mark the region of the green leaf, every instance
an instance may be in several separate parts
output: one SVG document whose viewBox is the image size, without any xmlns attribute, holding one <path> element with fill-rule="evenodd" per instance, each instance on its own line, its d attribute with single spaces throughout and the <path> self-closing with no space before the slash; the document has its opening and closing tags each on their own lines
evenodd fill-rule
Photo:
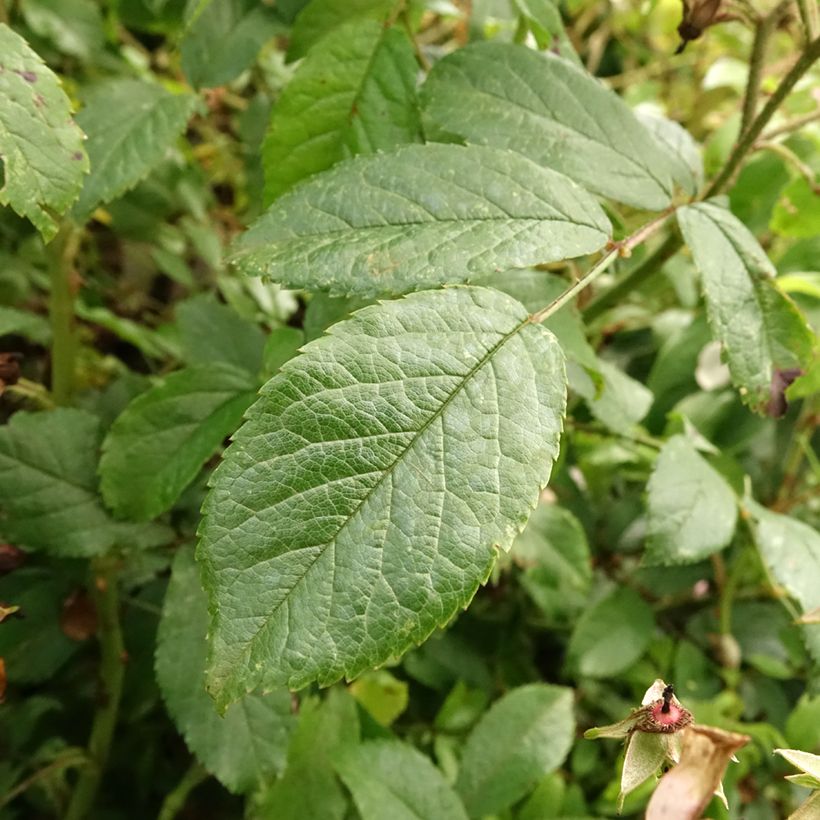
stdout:
<svg viewBox="0 0 820 820">
<path fill-rule="evenodd" d="M 689 132 L 676 122 L 656 113 L 638 112 L 636 116 L 641 123 L 654 138 L 665 157 L 673 179 L 689 196 L 696 196 L 704 181 L 704 169 L 699 147 Z"/>
<path fill-rule="evenodd" d="M 257 325 L 245 319 L 230 307 L 216 301 L 209 295 L 197 295 L 180 303 L 175 310 L 183 357 L 188 364 L 205 366 L 222 363 L 247 372 L 254 380 L 263 369 L 263 353 L 266 343 L 265 334 Z"/>
<path fill-rule="evenodd" d="M 407 709 L 409 696 L 407 683 L 396 678 L 383 668 L 365 673 L 350 684 L 349 691 L 357 701 L 363 706 L 376 722 L 384 726 L 389 726 Z"/>
<path fill-rule="evenodd" d="M 771 229 L 783 236 L 798 238 L 812 238 L 820 235 L 820 207 L 818 190 L 814 187 L 803 177 L 799 177 L 784 187 L 772 213 L 770 224 Z"/>
<path fill-rule="evenodd" d="M 154 518 L 171 507 L 185 488 L 198 474 L 206 460 L 217 451 L 224 439 L 237 429 L 245 412 L 256 396 L 256 384 L 248 374 L 228 365 L 216 364 L 181 370 L 167 376 L 155 386 L 132 401 L 114 423 L 105 440 L 100 464 L 101 490 L 107 505 L 118 515 L 143 520 Z"/>
<path fill-rule="evenodd" d="M 651 639 L 654 628 L 654 621 L 651 609 L 634 590 L 620 586 L 595 603 L 580 616 L 570 641 L 569 653 L 576 663 L 581 674 L 589 677 L 604 678 L 619 674 L 628 668 L 643 655 Z"/>
<path fill-rule="evenodd" d="M 89 165 L 83 143 L 83 133 L 71 117 L 71 105 L 57 78 L 25 41 L 4 23 L 0 23 L 0 205 L 9 205 L 21 216 L 29 218 L 47 242 L 57 233 L 58 225 L 50 211 L 63 214 L 77 197 Z"/>
<path fill-rule="evenodd" d="M 418 294 L 366 308 L 309 345 L 264 387 L 216 472 L 205 509 L 200 547 L 213 619 L 209 689 L 222 706 L 254 688 L 286 684 L 295 689 L 315 680 L 324 685 L 374 667 L 420 642 L 467 604 L 493 565 L 496 549 L 508 549 L 548 479 L 557 450 L 565 402 L 562 352 L 551 333 L 531 323 L 523 306 L 495 290 L 463 287 Z"/>
<path fill-rule="evenodd" d="M 611 429 L 619 433 L 628 434 L 645 417 L 653 403 L 653 394 L 640 382 L 625 373 L 615 365 L 603 359 L 598 359 L 596 370 L 601 377 L 600 384 L 596 384 L 593 380 L 582 373 L 578 373 L 571 383 L 574 390 L 584 398 L 593 415 Z"/>
<path fill-rule="evenodd" d="M 46 344 L 50 338 L 51 334 L 50 324 L 46 318 L 30 312 L 0 305 L 0 337 L 7 335 L 21 335 L 36 343 Z"/>
<path fill-rule="evenodd" d="M 355 158 L 304 184 L 276 202 L 239 240 L 233 260 L 244 274 L 264 276 L 291 287 L 329 290 L 333 293 L 365 295 L 400 292 L 446 283 L 454 283 L 497 270 L 565 259 L 593 252 L 606 244 L 611 226 L 594 199 L 558 173 L 540 167 L 512 152 L 475 146 L 429 145 L 406 147 L 394 153 Z"/>
<path fill-rule="evenodd" d="M 89 94 L 86 105 L 76 119 L 88 136 L 87 148 L 92 168 L 73 211 L 74 217 L 79 221 L 85 221 L 98 205 L 110 202 L 135 186 L 164 159 L 167 152 L 184 130 L 198 103 L 198 98 L 190 93 L 173 94 L 159 85 L 138 80 L 118 79 L 101 84 Z"/>
<path fill-rule="evenodd" d="M 266 201 L 270 203 L 302 179 L 327 169 L 351 153 L 366 153 L 392 149 L 401 144 L 421 141 L 416 103 L 415 82 L 417 66 L 409 36 L 401 29 L 386 28 L 375 20 L 357 20 L 348 22 L 327 36 L 321 48 L 307 56 L 283 91 L 272 113 L 271 125 L 263 147 Z"/>
<path fill-rule="evenodd" d="M 764 411 L 770 399 L 772 380 L 776 370 L 805 366 L 811 357 L 813 337 L 802 316 L 792 302 L 777 289 L 772 280 L 774 268 L 755 238 L 731 213 L 712 200 L 681 208 L 677 213 L 679 224 L 702 277 L 708 315 L 714 335 L 723 345 L 733 382 L 738 388 L 744 402 L 758 412 Z"/>
<path fill-rule="evenodd" d="M 638 731 L 630 735 L 627 743 L 622 772 L 619 799 L 619 813 L 622 809 L 625 797 L 641 785 L 650 777 L 658 771 L 666 758 L 667 752 L 663 735 Z"/>
<path fill-rule="evenodd" d="M 51 41 L 62 53 L 90 62 L 103 46 L 105 38 L 102 15 L 98 4 L 92 0 L 25 0 L 21 5 L 21 10 L 26 23 L 35 34 Z"/>
<path fill-rule="evenodd" d="M 541 54 L 523 46 L 485 41 L 458 50 L 436 63 L 421 91 L 425 111 L 439 125 L 473 143 L 512 149 L 544 166 L 560 171 L 597 194 L 641 208 L 659 210 L 669 205 L 672 187 L 666 172 L 666 159 L 652 138 L 621 99 L 575 65 L 552 54 Z"/>
<path fill-rule="evenodd" d="M 544 775 L 559 767 L 567 756 L 574 738 L 575 728 L 572 691 L 568 688 L 543 684 L 529 684 L 512 690 L 494 704 L 478 723 L 465 743 L 456 788 L 461 795 L 471 817 L 479 817 L 500 812 L 527 794 Z"/>
<path fill-rule="evenodd" d="M 580 65 L 580 60 L 569 38 L 566 33 L 558 6 L 551 0 L 514 0 L 514 4 L 519 13 L 526 19 L 539 47 L 543 49 L 552 46 L 564 58 Z"/>
<path fill-rule="evenodd" d="M 733 491 L 720 474 L 711 467 L 686 437 L 677 434 L 666 442 L 660 452 L 648 484 L 648 536 L 647 557 L 652 563 L 671 564 L 696 562 L 722 549 L 729 544 L 734 534 L 737 517 L 737 505 Z"/>
<path fill-rule="evenodd" d="M 328 0 L 313 0 L 298 14 L 291 31 L 287 57 L 290 62 L 304 57 L 312 46 L 336 29 L 354 20 L 358 24 L 367 25 L 367 20 L 384 21 L 396 5 L 396 0 Z"/>
<path fill-rule="evenodd" d="M 282 327 L 272 330 L 265 343 L 264 356 L 264 371 L 268 377 L 275 375 L 285 363 L 298 353 L 305 340 L 304 330 L 290 327 Z"/>
<path fill-rule="evenodd" d="M 592 578 L 589 548 L 584 530 L 580 523 L 569 511 L 554 504 L 541 503 L 531 517 L 525 529 L 514 542 L 512 549 L 513 559 L 527 568 L 521 579 L 521 584 L 535 602 L 549 618 L 565 617 L 583 608 Z"/>
<path fill-rule="evenodd" d="M 253 64 L 261 48 L 273 36 L 285 29 L 274 10 L 253 0 L 218 0 L 208 5 L 188 29 L 180 46 L 183 72 L 195 88 L 220 86 L 233 80 Z"/>
<path fill-rule="evenodd" d="M 820 534 L 812 527 L 791 517 L 773 512 L 748 499 L 744 504 L 755 521 L 754 531 L 757 545 L 763 560 L 771 575 L 800 606 L 805 613 L 820 606 Z M 820 660 L 820 624 L 801 626 L 809 649 L 816 660 Z"/>
<path fill-rule="evenodd" d="M 98 417 L 84 411 L 69 409 L 58 410 L 38 413 L 16 412 L 6 426 L 0 428 L 0 529 L 4 537 L 22 547 L 45 550 L 54 555 L 69 557 L 87 557 L 103 553 L 114 545 L 144 547 L 167 543 L 166 528 L 136 526 L 112 521 L 102 507 L 97 492 L 97 459 L 102 435 Z"/>
<path fill-rule="evenodd" d="M 207 599 L 200 586 L 199 575 L 191 549 L 179 549 L 175 557 L 158 633 L 155 664 L 157 680 L 169 712 L 192 753 L 231 791 L 244 792 L 262 785 L 284 769 L 288 737 L 294 722 L 289 691 L 280 690 L 264 695 L 250 695 L 230 707 L 224 716 L 219 716 L 205 689 L 208 620 Z"/>
<path fill-rule="evenodd" d="M 335 760 L 336 770 L 351 793 L 362 820 L 467 820 L 467 814 L 458 796 L 446 782 L 442 774 L 428 758 L 411 746 L 395 740 L 371 741 L 357 746 L 348 746 Z"/>
<path fill-rule="evenodd" d="M 0 579 L 0 599 L 4 604 L 19 605 L 22 618 L 6 618 L 0 625 L 0 655 L 5 661 L 8 682 L 12 685 L 39 683 L 49 678 L 73 655 L 80 645 L 66 636 L 60 627 L 60 618 L 63 602 L 72 589 L 71 581 L 60 573 L 35 567 L 29 568 L 23 567 Z"/>
<path fill-rule="evenodd" d="M 346 750 L 359 744 L 360 729 L 355 701 L 342 689 L 331 689 L 325 701 L 320 704 L 313 698 L 301 703 L 299 720 L 288 749 L 287 766 L 283 776 L 263 795 L 258 811 L 253 816 L 266 820 L 342 820 L 346 815 L 348 802 L 335 776 L 331 762 Z"/>
<path fill-rule="evenodd" d="M 811 754 L 803 751 L 792 749 L 774 749 L 774 752 L 780 755 L 795 767 L 817 779 L 820 779 L 820 755 Z"/>
</svg>

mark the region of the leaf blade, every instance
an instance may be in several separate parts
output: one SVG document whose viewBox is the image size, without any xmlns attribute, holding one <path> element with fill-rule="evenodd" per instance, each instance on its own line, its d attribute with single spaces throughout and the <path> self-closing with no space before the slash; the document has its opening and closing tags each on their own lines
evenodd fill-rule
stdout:
<svg viewBox="0 0 820 820">
<path fill-rule="evenodd" d="M 218 703 L 225 704 L 253 688 L 284 683 L 296 689 L 313 680 L 326 684 L 376 665 L 421 640 L 468 602 L 494 562 L 493 547 L 507 548 L 533 506 L 555 456 L 565 400 L 562 353 L 551 335 L 529 323 L 525 309 L 507 296 L 487 289 L 463 287 L 418 294 L 364 309 L 309 346 L 266 385 L 218 470 L 206 506 L 200 548 L 214 618 L 210 688 Z M 482 432 L 472 450 L 451 437 L 468 435 L 470 417 Z M 445 438 L 456 442 L 450 452 L 442 449 Z M 236 538 L 242 543 L 242 554 L 237 562 Z M 464 532 L 453 529 L 464 518 Z"/>
<path fill-rule="evenodd" d="M 382 295 L 465 280 L 469 277 L 509 267 L 521 267 L 590 253 L 605 245 L 611 226 L 596 201 L 570 181 L 511 152 L 488 148 L 429 145 L 405 147 L 394 153 L 355 158 L 302 185 L 272 205 L 240 239 L 232 259 L 243 274 L 264 276 L 295 288 L 328 289 L 333 294 Z"/>
</svg>

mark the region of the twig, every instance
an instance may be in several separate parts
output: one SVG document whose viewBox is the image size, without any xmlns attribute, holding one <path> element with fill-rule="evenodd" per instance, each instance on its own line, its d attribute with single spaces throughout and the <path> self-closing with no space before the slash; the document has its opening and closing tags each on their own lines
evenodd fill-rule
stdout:
<svg viewBox="0 0 820 820">
<path fill-rule="evenodd" d="M 57 758 L 47 765 L 34 772 L 0 797 L 0 810 L 26 791 L 38 781 L 58 770 L 81 766 L 87 763 L 87 758 L 83 749 L 72 749 L 64 752 Z"/>
<path fill-rule="evenodd" d="M 185 804 L 190 793 L 202 782 L 209 777 L 209 773 L 198 761 L 194 760 L 177 785 L 165 798 L 160 809 L 157 820 L 173 820 Z"/>
<path fill-rule="evenodd" d="M 674 211 L 674 207 L 665 211 L 639 229 L 633 234 L 621 242 L 613 243 L 610 249 L 585 275 L 545 307 L 531 315 L 530 321 L 537 324 L 548 318 L 560 309 L 594 281 L 618 258 L 629 256 L 633 250 L 658 230 Z"/>
<path fill-rule="evenodd" d="M 771 140 L 776 137 L 798 130 L 804 126 L 820 119 L 820 109 L 814 111 L 787 121 L 763 133 L 761 139 L 767 141 Z"/>
<path fill-rule="evenodd" d="M 95 800 L 103 771 L 106 765 L 114 730 L 117 720 L 123 684 L 126 656 L 119 617 L 119 599 L 115 566 L 110 557 L 96 558 L 92 565 L 92 578 L 90 589 L 96 608 L 98 619 L 98 638 L 101 649 L 100 678 L 103 686 L 95 713 L 87 749 L 89 764 L 82 772 L 75 787 L 64 820 L 81 820 L 89 816 Z"/>
<path fill-rule="evenodd" d="M 820 16 L 815 0 L 797 0 L 798 9 L 805 31 L 807 41 L 810 41 L 817 36 L 820 29 Z"/>
<path fill-rule="evenodd" d="M 787 146 L 781 143 L 771 142 L 761 140 L 756 143 L 755 148 L 759 150 L 767 150 L 780 156 L 795 168 L 800 175 L 805 178 L 809 185 L 816 194 L 820 194 L 820 186 L 817 185 L 815 173 L 813 169 L 801 160 L 799 156 Z"/>
</svg>

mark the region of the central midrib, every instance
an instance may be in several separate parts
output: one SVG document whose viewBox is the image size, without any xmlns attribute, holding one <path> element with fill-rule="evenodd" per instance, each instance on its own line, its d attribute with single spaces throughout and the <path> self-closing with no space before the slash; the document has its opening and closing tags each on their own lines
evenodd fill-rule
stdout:
<svg viewBox="0 0 820 820">
<path fill-rule="evenodd" d="M 415 434 L 407 446 L 386 469 L 377 482 L 370 488 L 337 531 L 317 552 L 317 554 L 298 577 L 286 595 L 265 618 L 263 622 L 247 640 L 243 641 L 241 645 L 248 647 L 254 642 L 261 631 L 266 628 L 284 603 L 286 603 L 296 588 L 309 574 L 313 567 L 331 545 L 337 542 L 341 534 L 347 526 L 357 515 L 366 502 L 372 497 L 386 479 L 391 475 L 407 453 L 411 450 L 426 431 L 446 410 L 449 405 L 471 379 L 496 353 L 505 343 L 530 323 L 528 316 L 499 340 L 464 376 L 460 383 Z"/>
</svg>

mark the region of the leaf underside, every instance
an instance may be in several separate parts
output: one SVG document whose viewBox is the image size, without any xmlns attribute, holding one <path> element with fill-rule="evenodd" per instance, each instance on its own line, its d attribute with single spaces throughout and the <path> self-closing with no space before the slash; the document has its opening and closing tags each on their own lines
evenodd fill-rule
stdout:
<svg viewBox="0 0 820 820">
<path fill-rule="evenodd" d="M 485 288 L 459 287 L 418 294 L 365 308 L 310 345 L 265 386 L 216 473 L 206 505 L 199 550 L 213 620 L 209 689 L 222 707 L 256 687 L 326 685 L 378 665 L 418 643 L 467 604 L 492 567 L 496 547 L 507 549 L 533 508 L 557 454 L 565 399 L 563 354 L 551 333 L 528 322 L 527 309 L 506 295 Z"/>
</svg>

